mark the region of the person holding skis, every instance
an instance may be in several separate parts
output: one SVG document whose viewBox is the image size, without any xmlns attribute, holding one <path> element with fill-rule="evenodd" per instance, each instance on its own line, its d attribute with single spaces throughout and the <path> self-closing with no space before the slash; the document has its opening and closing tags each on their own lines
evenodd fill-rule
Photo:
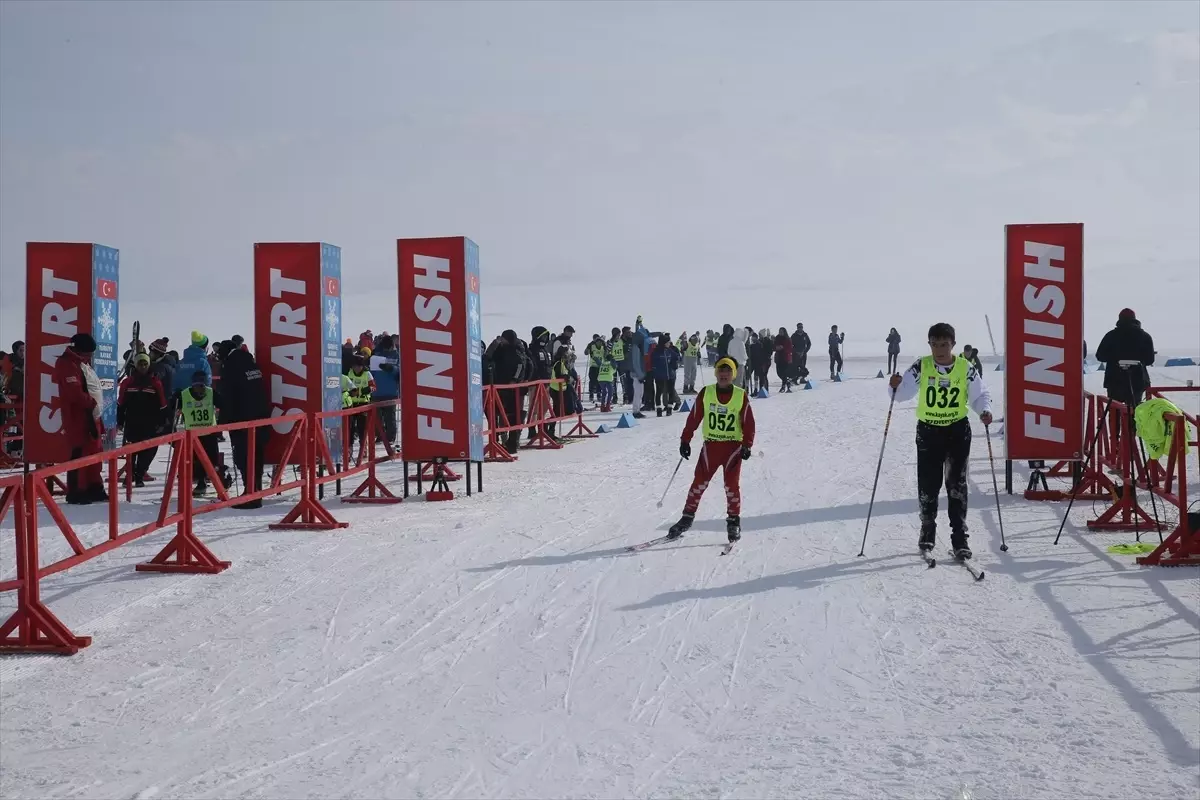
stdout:
<svg viewBox="0 0 1200 800">
<path fill-rule="evenodd" d="M 747 392 L 734 384 L 737 369 L 731 357 L 724 357 L 718 361 L 715 370 L 716 383 L 704 387 L 688 416 L 681 438 L 679 451 L 682 458 L 690 460 L 692 435 L 700 427 L 704 441 L 681 518 L 669 530 L 668 539 L 677 539 L 691 527 L 702 497 L 717 470 L 722 468 L 727 504 L 727 535 L 730 543 L 740 540 L 740 462 L 750 458 L 755 434 L 755 423 Z"/>
<path fill-rule="evenodd" d="M 902 375 L 894 373 L 888 382 L 893 401 L 904 402 L 916 398 L 918 402 L 916 439 L 918 496 L 921 527 L 918 548 L 927 553 L 936 545 L 936 526 L 939 497 L 944 480 L 947 492 L 953 556 L 961 560 L 971 559 L 966 522 L 968 494 L 967 473 L 971 443 L 971 430 L 968 418 L 968 405 L 987 427 L 992 421 L 990 395 L 980 372 L 966 359 L 954 354 L 955 329 L 947 323 L 937 323 L 928 330 L 928 339 L 931 355 L 920 358 Z"/>
</svg>

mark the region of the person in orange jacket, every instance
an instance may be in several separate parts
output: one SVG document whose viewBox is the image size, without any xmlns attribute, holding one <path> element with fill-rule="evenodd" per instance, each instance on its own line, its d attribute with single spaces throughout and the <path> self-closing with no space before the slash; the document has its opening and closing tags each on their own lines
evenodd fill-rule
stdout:
<svg viewBox="0 0 1200 800">
<path fill-rule="evenodd" d="M 78 333 L 72 337 L 69 345 L 55 363 L 52 374 L 61 403 L 62 430 L 70 449 L 70 459 L 76 459 L 101 452 L 104 427 L 102 420 L 103 398 L 99 379 L 91 363 L 97 344 L 90 334 Z M 97 463 L 68 473 L 66 501 L 71 504 L 84 504 L 107 501 L 108 497 L 103 485 L 101 464 Z"/>
</svg>

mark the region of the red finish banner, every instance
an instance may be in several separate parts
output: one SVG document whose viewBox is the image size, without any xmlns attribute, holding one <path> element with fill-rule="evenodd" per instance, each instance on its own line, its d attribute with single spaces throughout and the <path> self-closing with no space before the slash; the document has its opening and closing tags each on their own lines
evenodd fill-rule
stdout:
<svg viewBox="0 0 1200 800">
<path fill-rule="evenodd" d="M 54 464 L 69 460 L 71 451 L 62 426 L 63 418 L 53 371 L 57 360 L 76 333 L 93 333 L 93 243 L 28 242 L 27 246 L 25 406 L 23 428 L 25 459 L 32 464 Z"/>
<path fill-rule="evenodd" d="M 324 301 L 331 288 L 337 291 L 339 280 L 324 273 L 331 261 L 340 264 L 340 249 L 324 243 L 257 243 L 254 253 L 255 321 L 255 357 L 268 390 L 272 419 L 297 411 L 312 413 L 328 410 L 329 396 L 340 409 L 340 298 L 329 309 Z M 280 457 L 294 422 L 281 422 L 272 426 L 274 431 L 267 448 L 267 459 L 272 460 Z M 327 392 L 327 372 L 331 374 L 333 385 Z M 300 460 L 302 453 L 294 452 L 294 458 Z"/>
<path fill-rule="evenodd" d="M 438 458 L 465 460 L 471 459 L 471 382 L 469 364 L 472 355 L 468 324 L 467 275 L 467 255 L 469 240 L 462 237 L 398 240 L 398 273 L 400 356 L 401 437 L 403 457 L 407 461 L 428 461 Z"/>
<path fill-rule="evenodd" d="M 1006 247 L 1005 336 L 1005 432 L 1008 458 L 1015 460 L 1082 460 L 1084 444 L 1083 327 L 1083 225 L 1079 223 L 1010 225 L 1005 228 Z"/>
</svg>

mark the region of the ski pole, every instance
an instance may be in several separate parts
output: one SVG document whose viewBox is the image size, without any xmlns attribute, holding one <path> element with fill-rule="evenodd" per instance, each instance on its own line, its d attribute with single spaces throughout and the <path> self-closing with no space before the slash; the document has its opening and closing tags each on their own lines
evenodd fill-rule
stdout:
<svg viewBox="0 0 1200 800">
<path fill-rule="evenodd" d="M 662 496 L 655 506 L 658 508 L 662 508 L 667 494 L 684 460 L 685 459 L 681 456 L 677 465 L 670 478 Z"/>
<path fill-rule="evenodd" d="M 1000 548 L 1002 552 L 1007 552 L 1008 548 L 1006 543 L 999 500 L 999 494 L 992 443 L 990 437 L 990 424 L 985 426 L 985 437 L 987 440 L 987 444 L 992 477 L 997 513 L 997 517 L 1000 529 L 1002 543 Z"/>
<path fill-rule="evenodd" d="M 1104 429 L 1105 422 L 1111 405 L 1111 401 L 1104 404 L 1104 408 L 1100 415 L 1095 434 L 1092 440 L 1092 446 L 1085 455 L 1083 473 L 1086 474 L 1091 463 L 1092 452 L 1097 448 L 1097 440 Z M 1077 492 L 1078 486 L 1073 484 L 1069 497 L 1068 505 L 1053 543 L 1057 545 L 1070 514 Z"/>
<path fill-rule="evenodd" d="M 897 389 L 893 388 L 884 427 L 883 438 L 875 475 L 862 543 L 858 557 L 865 557 L 865 547 L 879 478 L 886 441 L 895 400 L 896 390 Z"/>
</svg>

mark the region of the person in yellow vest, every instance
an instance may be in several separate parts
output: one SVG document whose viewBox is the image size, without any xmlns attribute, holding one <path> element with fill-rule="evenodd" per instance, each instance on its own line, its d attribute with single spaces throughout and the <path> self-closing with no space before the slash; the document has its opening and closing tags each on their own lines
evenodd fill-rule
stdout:
<svg viewBox="0 0 1200 800">
<path fill-rule="evenodd" d="M 723 468 L 727 513 L 727 535 L 731 543 L 740 540 L 740 476 L 741 462 L 750 458 L 755 434 L 755 423 L 747 391 L 733 384 L 738 370 L 732 359 L 726 357 L 718 361 L 715 370 L 716 383 L 708 385 L 701 393 L 688 416 L 681 438 L 679 453 L 685 460 L 691 457 L 691 439 L 697 428 L 701 429 L 704 442 L 697 463 L 692 484 L 688 491 L 682 516 L 669 530 L 668 538 L 676 539 L 691 527 L 702 497 L 716 471 Z"/>
<path fill-rule="evenodd" d="M 366 369 L 367 359 L 361 354 L 353 357 L 349 371 L 342 375 L 343 407 L 355 407 L 369 405 L 372 401 L 372 394 L 375 390 L 373 375 Z M 365 443 L 366 424 L 369 414 L 365 413 L 350 415 L 349 429 L 350 433 L 349 451 L 353 452 L 355 440 Z"/>
<path fill-rule="evenodd" d="M 694 333 L 680 346 L 683 354 L 684 378 L 683 394 L 688 395 L 696 394 L 696 383 L 700 354 L 700 348 L 699 333 Z"/>
<path fill-rule="evenodd" d="M 920 358 L 902 375 L 894 373 L 887 384 L 897 403 L 917 399 L 917 427 L 916 434 L 918 494 L 921 529 L 918 546 L 921 551 L 931 551 L 936 545 L 936 526 L 939 498 L 944 481 L 948 497 L 948 508 L 951 530 L 951 548 L 955 557 L 964 560 L 973 557 L 968 544 L 966 518 L 968 499 L 967 474 L 971 443 L 971 430 L 968 418 L 968 407 L 976 412 L 986 427 L 992 423 L 990 395 L 980 372 L 965 358 L 954 355 L 955 329 L 947 323 L 937 323 L 928 330 L 928 339 L 931 355 Z"/>
<path fill-rule="evenodd" d="M 571 387 L 572 381 L 570 363 L 570 353 L 568 347 L 560 347 L 551 366 L 551 378 L 549 386 L 550 408 L 550 416 L 554 417 L 571 413 L 574 409 L 574 395 Z M 549 436 L 557 441 L 556 430 L 556 423 L 550 422 L 545 425 Z"/>
<path fill-rule="evenodd" d="M 612 355 L 605 351 L 601 353 L 597 373 L 598 396 L 601 412 L 610 412 L 615 398 L 616 367 Z"/>
<path fill-rule="evenodd" d="M 197 431 L 216 426 L 220 403 L 218 396 L 211 386 L 206 385 L 208 374 L 202 371 L 195 371 L 189 388 L 180 394 L 180 406 L 184 428 L 188 431 Z M 219 471 L 223 471 L 219 449 L 219 433 L 198 434 L 198 440 L 213 467 Z M 208 486 L 207 474 L 198 459 L 193 458 L 193 477 L 195 481 L 193 496 L 200 497 L 206 495 Z M 227 489 L 233 482 L 226 474 L 222 474 L 222 481 Z"/>
<path fill-rule="evenodd" d="M 601 363 L 607 352 L 606 344 L 600 334 L 594 334 L 585 352 L 588 359 L 588 389 L 589 401 L 596 402 L 600 386 L 600 381 L 598 375 Z"/>
</svg>

